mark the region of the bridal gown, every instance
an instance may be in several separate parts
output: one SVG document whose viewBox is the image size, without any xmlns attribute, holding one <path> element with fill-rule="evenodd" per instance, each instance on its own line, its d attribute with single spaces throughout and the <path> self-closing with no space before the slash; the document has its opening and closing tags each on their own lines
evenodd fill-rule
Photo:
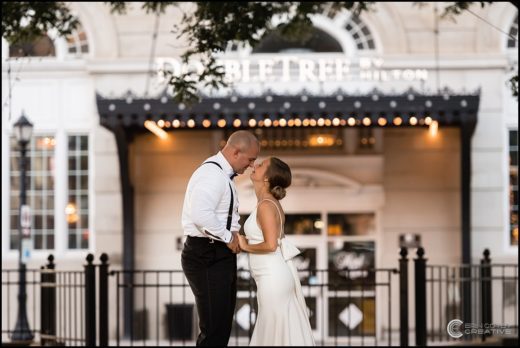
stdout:
<svg viewBox="0 0 520 348">
<path fill-rule="evenodd" d="M 279 245 L 276 252 L 260 254 L 249 253 L 249 264 L 251 273 L 256 283 L 257 287 L 258 315 L 250 343 L 251 346 L 314 346 L 315 344 L 312 331 L 308 317 L 307 310 L 296 268 L 291 260 L 284 260 Z M 257 244 L 264 241 L 262 232 L 256 221 L 257 210 L 256 208 L 244 223 L 244 231 L 249 244 Z M 274 204 L 278 207 L 272 200 L 269 201 Z M 280 229 L 283 231 L 283 224 Z"/>
</svg>

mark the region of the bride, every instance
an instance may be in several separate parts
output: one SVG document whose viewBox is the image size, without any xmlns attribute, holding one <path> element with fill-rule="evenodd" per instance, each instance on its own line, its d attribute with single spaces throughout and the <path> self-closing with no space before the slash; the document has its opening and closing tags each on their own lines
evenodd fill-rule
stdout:
<svg viewBox="0 0 520 348">
<path fill-rule="evenodd" d="M 279 202 L 286 194 L 285 190 L 291 183 L 291 172 L 289 166 L 278 158 L 270 157 L 255 166 L 250 177 L 253 183 L 258 202 L 256 208 L 243 225 L 246 237 L 239 235 L 239 243 L 241 250 L 249 253 L 249 261 L 251 273 L 257 285 L 258 314 L 250 345 L 255 346 L 314 346 L 315 344 L 297 271 L 291 259 L 299 251 L 284 238 L 283 228 L 285 220 L 283 211 Z"/>
</svg>

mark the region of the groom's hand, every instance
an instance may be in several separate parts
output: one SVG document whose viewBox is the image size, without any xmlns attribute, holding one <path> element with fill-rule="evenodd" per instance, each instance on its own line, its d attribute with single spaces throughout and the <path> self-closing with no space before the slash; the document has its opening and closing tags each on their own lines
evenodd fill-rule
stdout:
<svg viewBox="0 0 520 348">
<path fill-rule="evenodd" d="M 234 253 L 238 254 L 240 251 L 240 249 L 238 241 L 238 233 L 236 232 L 232 232 L 232 236 L 233 236 L 232 240 L 228 243 L 226 243 L 227 247 Z"/>
</svg>

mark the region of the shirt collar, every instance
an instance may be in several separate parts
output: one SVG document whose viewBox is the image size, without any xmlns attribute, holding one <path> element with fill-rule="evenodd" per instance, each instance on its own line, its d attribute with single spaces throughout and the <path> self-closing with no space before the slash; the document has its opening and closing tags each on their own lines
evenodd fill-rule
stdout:
<svg viewBox="0 0 520 348">
<path fill-rule="evenodd" d="M 223 171 L 225 172 L 228 177 L 230 177 L 234 172 L 233 168 L 231 166 L 221 151 L 219 151 L 216 156 L 218 161 L 222 166 Z"/>
</svg>

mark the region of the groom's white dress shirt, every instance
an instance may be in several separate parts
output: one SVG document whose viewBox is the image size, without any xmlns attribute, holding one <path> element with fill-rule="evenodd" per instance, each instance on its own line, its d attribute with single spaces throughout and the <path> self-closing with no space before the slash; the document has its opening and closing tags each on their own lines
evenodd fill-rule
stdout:
<svg viewBox="0 0 520 348">
<path fill-rule="evenodd" d="M 221 152 L 203 161 L 205 162 L 212 161 L 219 163 L 222 169 L 212 163 L 202 165 L 194 172 L 189 181 L 185 196 L 182 215 L 182 224 L 185 236 L 200 237 L 207 237 L 229 243 L 232 239 L 232 231 L 239 231 L 240 227 L 239 221 L 240 217 L 238 211 L 238 199 L 235 184 L 230 178 L 234 173 L 233 169 Z M 231 231 L 227 230 L 226 227 L 231 197 L 230 184 L 233 191 L 233 208 L 231 224 Z"/>
</svg>

